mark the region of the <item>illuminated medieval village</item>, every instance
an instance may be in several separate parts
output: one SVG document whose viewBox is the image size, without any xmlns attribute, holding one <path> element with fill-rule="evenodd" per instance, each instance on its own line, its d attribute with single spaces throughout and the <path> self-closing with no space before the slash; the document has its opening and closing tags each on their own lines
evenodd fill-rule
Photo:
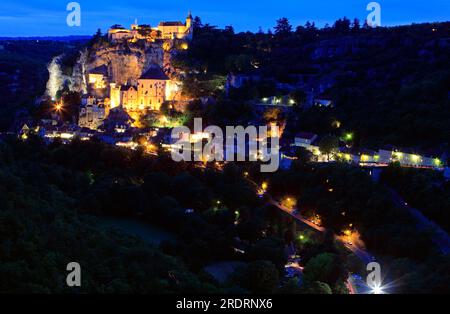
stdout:
<svg viewBox="0 0 450 314">
<path fill-rule="evenodd" d="M 145 137 L 149 147 L 154 148 L 161 144 L 170 150 L 172 142 L 168 136 L 168 131 L 173 127 L 183 125 L 185 118 L 172 119 L 163 112 L 185 112 L 188 104 L 195 99 L 183 92 L 184 71 L 174 66 L 172 59 L 179 53 L 187 50 L 194 35 L 193 15 L 189 12 L 184 22 L 177 21 L 161 22 L 155 27 L 145 24 L 139 24 L 136 19 L 129 29 L 119 25 L 113 25 L 98 43 L 94 44 L 90 49 L 81 51 L 70 77 L 64 75 L 61 71 L 60 56 L 55 57 L 48 67 L 49 75 L 46 94 L 42 99 L 50 102 L 51 119 L 44 119 L 33 129 L 48 139 L 60 138 L 65 142 L 77 137 L 87 140 L 95 136 L 109 143 L 131 148 L 137 148 L 138 144 L 135 139 L 137 134 Z M 332 162 L 339 160 L 364 166 L 386 166 L 392 162 L 398 162 L 407 167 L 442 168 L 442 163 L 439 158 L 421 155 L 415 152 L 394 147 L 384 147 L 374 150 L 366 149 L 352 150 L 353 132 L 345 132 L 340 139 L 342 144 L 337 151 L 331 153 L 319 150 L 319 135 L 299 130 L 285 149 L 279 154 L 285 165 L 289 165 L 295 157 L 289 156 L 292 147 L 301 147 L 310 152 L 315 160 L 322 162 Z M 276 110 L 295 107 L 299 101 L 294 95 L 261 97 L 255 103 L 261 107 Z M 81 94 L 81 104 L 77 115 L 71 117 L 72 123 L 62 123 L 61 116 L 69 114 L 60 93 L 65 88 Z M 242 87 L 249 82 L 261 80 L 256 75 L 229 73 L 225 81 L 217 87 L 227 92 Z M 310 107 L 334 108 L 333 100 L 318 94 L 306 96 Z M 208 139 L 210 135 L 201 132 L 190 141 Z M 30 130 L 29 126 L 25 124 L 20 132 L 25 138 Z M 150 127 L 143 122 L 149 115 L 153 116 Z M 285 126 L 283 120 L 278 123 L 281 137 Z M 336 120 L 332 122 L 334 128 L 339 129 L 341 122 Z M 214 101 L 213 97 L 202 97 L 202 102 Z M 252 69 L 258 71 L 258 62 L 252 62 Z M 267 127 L 277 125 L 276 121 L 269 121 Z"/>
<path fill-rule="evenodd" d="M 87 270 L 89 284 L 78 291 L 90 293 L 175 293 L 362 294 L 441 292 L 449 288 L 440 281 L 448 272 L 450 245 L 448 203 L 450 192 L 448 121 L 450 44 L 447 33 L 449 22 L 383 28 L 343 17 L 322 28 L 309 21 L 295 27 L 287 18 L 279 18 L 269 30 L 239 31 L 232 26 L 217 27 L 190 13 L 170 13 L 181 20 L 156 22 L 163 18 L 146 13 L 138 20 L 126 13 L 130 26 L 116 25 L 117 18 L 109 20 L 92 36 L 58 39 L 0 40 L 0 54 L 10 59 L 0 65 L 6 112 L 0 119 L 9 128 L 0 135 L 0 172 L 1 205 L 12 213 L 4 216 L 0 207 L 0 259 L 14 255 L 11 243 L 17 243 L 16 269 L 0 268 L 13 284 L 27 253 L 34 263 L 37 248 L 44 247 L 42 272 L 52 278 L 62 278 L 57 271 L 46 271 L 75 256 Z M 34 275 L 29 286 L 19 286 L 15 291 L 70 292 L 74 291 Z M 368 264 L 379 263 L 391 271 L 378 285 L 368 285 L 365 279 Z M 183 140 L 197 159 L 182 159 L 178 140 Z M 203 149 L 215 139 L 223 140 L 207 154 Z M 260 170 L 274 159 L 278 163 L 273 171 Z M 126 235 L 112 232 L 104 226 L 120 227 Z M 214 159 L 221 147 L 228 158 Z M 32 226 L 40 236 L 28 235 L 27 226 Z M 226 130 L 220 137 L 212 129 Z"/>
<path fill-rule="evenodd" d="M 86 141 L 96 134 L 114 144 L 135 147 L 131 139 L 137 132 L 148 137 L 156 135 L 155 128 L 144 130 L 141 118 L 152 113 L 157 119 L 156 125 L 167 127 L 176 125 L 161 113 L 161 105 L 166 105 L 168 109 L 183 112 L 190 98 L 182 94 L 180 77 L 184 74 L 172 66 L 172 57 L 180 51 L 187 50 L 193 35 L 193 18 L 190 11 L 184 22 L 160 22 L 157 27 L 135 23 L 128 29 L 120 25 L 113 25 L 103 37 L 107 40 L 97 44 L 88 51 L 81 51 L 74 68 L 74 73 L 70 76 L 65 76 L 61 70 L 60 60 L 61 56 L 55 57 L 48 67 L 50 76 L 47 85 L 47 93 L 42 99 L 50 104 L 48 110 L 51 114 L 51 119 L 43 119 L 37 127 L 47 139 L 60 138 L 66 141 L 77 136 Z M 60 93 L 65 86 L 71 91 L 75 91 L 81 95 L 81 103 L 77 115 L 70 118 L 77 123 L 63 123 L 61 117 L 68 114 L 67 105 Z M 25 124 L 23 134 L 25 138 L 29 128 Z M 105 124 L 109 117 L 109 122 L 107 128 Z"/>
<path fill-rule="evenodd" d="M 127 44 L 131 45 L 140 41 L 144 43 L 146 51 L 146 66 L 129 72 L 122 69 L 113 68 L 108 64 L 96 64 L 94 68 L 87 71 L 87 92 L 83 97 L 78 126 L 96 130 L 108 116 L 110 111 L 115 108 L 121 107 L 129 114 L 137 119 L 148 110 L 159 111 L 162 104 L 168 102 L 175 106 L 186 103 L 187 99 L 182 99 L 180 83 L 177 79 L 177 74 L 171 66 L 171 54 L 178 49 L 187 49 L 189 41 L 192 37 L 192 16 L 189 12 L 185 22 L 162 22 L 155 28 L 139 25 L 135 22 L 130 29 L 125 29 L 119 26 L 115 26 L 108 30 L 108 39 L 116 45 Z M 121 71 L 120 75 L 113 71 Z"/>
</svg>

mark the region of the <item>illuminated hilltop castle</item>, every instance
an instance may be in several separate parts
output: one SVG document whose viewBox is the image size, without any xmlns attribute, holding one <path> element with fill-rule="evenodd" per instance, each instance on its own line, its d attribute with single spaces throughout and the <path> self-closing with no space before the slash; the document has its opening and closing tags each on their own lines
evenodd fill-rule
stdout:
<svg viewBox="0 0 450 314">
<path fill-rule="evenodd" d="M 157 39 L 183 39 L 190 40 L 192 37 L 192 21 L 193 21 L 191 13 L 189 13 L 184 24 L 180 21 L 174 22 L 160 22 L 158 26 L 152 28 L 147 25 L 138 25 L 137 21 L 131 25 L 131 29 L 126 29 L 117 24 L 108 30 L 108 37 L 113 42 L 118 42 L 126 40 L 129 41 L 135 41 L 140 39 L 144 39 L 149 41 L 153 41 Z"/>
</svg>

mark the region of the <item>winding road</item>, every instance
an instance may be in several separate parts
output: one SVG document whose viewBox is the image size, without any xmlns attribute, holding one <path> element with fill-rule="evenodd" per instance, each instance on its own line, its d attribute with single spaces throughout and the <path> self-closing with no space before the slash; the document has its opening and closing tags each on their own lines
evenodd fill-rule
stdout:
<svg viewBox="0 0 450 314">
<path fill-rule="evenodd" d="M 301 216 L 300 214 L 296 214 L 296 210 L 294 209 L 292 210 L 284 206 L 278 202 L 272 199 L 271 196 L 268 196 L 271 204 L 275 206 L 300 222 L 305 224 L 314 229 L 320 232 L 324 232 L 327 230 L 322 227 L 317 225 Z M 367 251 L 359 247 L 354 244 L 347 243 L 341 238 L 335 234 L 335 239 L 342 243 L 345 247 L 355 254 L 358 257 L 366 264 L 374 260 L 374 257 L 370 255 Z"/>
</svg>

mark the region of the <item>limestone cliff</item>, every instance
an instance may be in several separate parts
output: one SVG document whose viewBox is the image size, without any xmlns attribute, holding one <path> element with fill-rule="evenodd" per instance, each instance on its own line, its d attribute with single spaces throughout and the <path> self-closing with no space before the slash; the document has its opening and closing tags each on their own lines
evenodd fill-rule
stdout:
<svg viewBox="0 0 450 314">
<path fill-rule="evenodd" d="M 90 71 L 99 67 L 106 66 L 108 79 L 109 82 L 114 82 L 120 84 L 129 84 L 136 85 L 138 79 L 147 68 L 152 64 L 158 64 L 167 71 L 172 73 L 174 71 L 170 67 L 170 59 L 171 49 L 165 49 L 161 43 L 144 43 L 140 42 L 136 43 L 118 43 L 114 44 L 102 42 L 85 48 L 77 53 L 75 58 L 66 60 L 65 55 L 57 56 L 48 64 L 49 77 L 46 94 L 54 99 L 57 95 L 58 91 L 65 89 L 72 91 L 76 91 L 82 94 L 86 94 L 88 89 L 87 78 Z M 62 69 L 66 69 L 71 69 L 70 73 L 65 73 Z"/>
<path fill-rule="evenodd" d="M 102 65 L 107 65 L 110 81 L 120 84 L 134 83 L 149 66 L 150 64 L 155 63 L 163 67 L 164 52 L 161 46 L 156 44 L 148 44 L 144 46 L 122 44 L 124 45 L 104 46 L 90 52 L 86 67 L 87 72 Z"/>
<path fill-rule="evenodd" d="M 62 69 L 63 67 L 63 59 L 64 55 L 60 55 L 53 58 L 51 62 L 48 64 L 47 68 L 49 72 L 49 79 L 47 83 L 46 90 L 46 95 L 50 96 L 53 100 L 56 98 L 58 91 L 64 89 L 65 87 L 71 91 L 75 91 L 81 93 L 86 93 L 87 89 L 86 78 L 86 61 L 88 53 L 86 49 L 82 49 L 79 53 L 78 57 L 75 62 L 75 64 L 71 65 L 72 73 L 64 73 Z"/>
</svg>

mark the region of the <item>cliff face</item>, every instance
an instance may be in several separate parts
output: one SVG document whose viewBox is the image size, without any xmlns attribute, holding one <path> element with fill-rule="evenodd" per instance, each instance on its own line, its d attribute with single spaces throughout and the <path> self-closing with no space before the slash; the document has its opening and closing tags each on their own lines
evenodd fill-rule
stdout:
<svg viewBox="0 0 450 314">
<path fill-rule="evenodd" d="M 64 88 L 84 94 L 87 92 L 87 75 L 91 70 L 101 66 L 106 66 L 108 70 L 109 81 L 121 84 L 137 84 L 137 80 L 146 69 L 152 64 L 157 64 L 164 68 L 164 61 L 169 53 L 164 51 L 163 47 L 159 44 L 154 43 L 138 44 L 127 44 L 107 45 L 102 45 L 95 48 L 85 48 L 80 51 L 76 60 L 69 64 L 63 62 L 64 55 L 57 56 L 48 64 L 49 78 L 47 85 L 46 94 L 52 98 L 56 98 L 58 92 Z M 71 74 L 63 73 L 63 69 L 68 67 L 72 68 Z"/>
<path fill-rule="evenodd" d="M 110 80 L 119 84 L 133 83 L 140 77 L 144 70 L 148 68 L 150 64 L 155 63 L 163 67 L 163 62 L 164 54 L 163 49 L 158 45 L 153 44 L 143 47 L 120 45 L 109 47 L 101 47 L 93 51 L 91 51 L 86 65 L 87 72 L 99 66 L 106 65 L 108 69 Z"/>
<path fill-rule="evenodd" d="M 86 93 L 87 89 L 86 78 L 86 61 L 88 52 L 85 48 L 79 52 L 79 55 L 72 67 L 72 74 L 70 75 L 63 73 L 62 68 L 63 67 L 62 62 L 63 55 L 61 55 L 54 57 L 47 67 L 49 74 L 49 79 L 47 82 L 46 90 L 46 94 L 52 98 L 52 99 L 56 98 L 58 91 L 59 91 L 66 87 L 71 91 L 75 91 L 81 93 Z"/>
</svg>

